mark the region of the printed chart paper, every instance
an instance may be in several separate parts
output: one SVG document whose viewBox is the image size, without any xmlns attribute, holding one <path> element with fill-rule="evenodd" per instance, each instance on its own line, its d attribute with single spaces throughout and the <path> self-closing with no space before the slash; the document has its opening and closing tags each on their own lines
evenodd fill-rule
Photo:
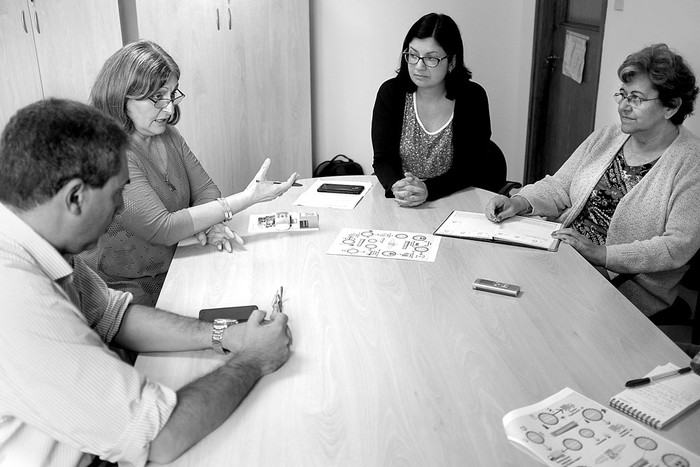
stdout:
<svg viewBox="0 0 700 467">
<path fill-rule="evenodd" d="M 699 456 L 670 441 L 638 422 L 592 400 L 569 388 L 566 388 L 538 403 L 512 411 L 504 416 L 503 423 L 508 439 L 517 446 L 549 466 L 592 466 L 649 467 L 656 466 L 695 467 L 700 466 Z"/>
<path fill-rule="evenodd" d="M 439 248 L 440 237 L 429 234 L 409 232 L 392 231 L 365 229 L 356 229 L 344 228 L 336 238 L 327 252 L 328 254 L 337 255 L 418 261 L 429 262 L 434 262 Z"/>
</svg>

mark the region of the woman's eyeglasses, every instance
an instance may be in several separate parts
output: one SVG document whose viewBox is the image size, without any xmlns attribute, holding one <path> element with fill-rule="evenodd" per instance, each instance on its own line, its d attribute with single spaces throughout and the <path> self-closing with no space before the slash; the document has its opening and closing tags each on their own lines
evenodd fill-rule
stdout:
<svg viewBox="0 0 700 467">
<path fill-rule="evenodd" d="M 162 109 L 168 106 L 172 101 L 173 105 L 177 105 L 184 99 L 185 95 L 177 88 L 173 93 L 171 98 L 163 98 L 158 95 L 152 96 L 147 98 L 153 102 L 155 108 Z"/>
<path fill-rule="evenodd" d="M 416 65 L 422 60 L 425 66 L 430 68 L 434 68 L 438 66 L 442 60 L 446 59 L 448 57 L 446 56 L 440 58 L 427 56 L 423 57 L 415 54 L 404 50 L 403 55 L 406 62 L 412 65 Z"/>
<path fill-rule="evenodd" d="M 634 94 L 627 95 L 621 92 L 614 93 L 615 102 L 619 104 L 621 101 L 626 100 L 633 107 L 641 107 L 644 102 L 655 100 L 657 100 L 660 98 L 642 98 Z"/>
</svg>

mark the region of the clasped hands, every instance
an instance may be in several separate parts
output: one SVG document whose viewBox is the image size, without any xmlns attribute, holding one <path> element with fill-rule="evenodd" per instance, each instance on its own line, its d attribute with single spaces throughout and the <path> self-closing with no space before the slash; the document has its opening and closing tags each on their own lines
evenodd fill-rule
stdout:
<svg viewBox="0 0 700 467">
<path fill-rule="evenodd" d="M 199 232 L 195 235 L 200 244 L 203 246 L 207 244 L 213 245 L 220 251 L 226 251 L 230 253 L 233 251 L 233 242 L 243 246 L 244 242 L 243 239 L 235 232 L 222 222 L 214 225 L 205 231 Z"/>
<path fill-rule="evenodd" d="M 590 263 L 595 266 L 605 267 L 606 259 L 606 246 L 595 244 L 589 239 L 571 227 L 568 227 L 552 232 L 552 237 L 570 245 Z M 516 195 L 510 198 L 502 195 L 497 195 L 490 199 L 485 208 L 485 214 L 486 218 L 493 222 L 498 223 L 506 219 L 522 213 L 526 213 L 532 209 L 531 205 L 524 197 Z"/>
<path fill-rule="evenodd" d="M 408 207 L 413 207 L 421 205 L 427 200 L 428 192 L 426 184 L 409 172 L 405 172 L 404 178 L 394 183 L 391 189 L 394 196 L 399 206 Z"/>
</svg>

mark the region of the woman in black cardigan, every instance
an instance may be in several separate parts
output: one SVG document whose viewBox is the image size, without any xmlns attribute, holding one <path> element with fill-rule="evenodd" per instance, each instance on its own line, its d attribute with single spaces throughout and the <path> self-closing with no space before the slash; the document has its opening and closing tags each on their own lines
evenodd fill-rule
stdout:
<svg viewBox="0 0 700 467">
<path fill-rule="evenodd" d="M 476 186 L 497 192 L 505 183 L 506 167 L 503 155 L 489 144 L 491 133 L 488 99 L 483 88 L 471 80 L 471 73 L 464 64 L 462 39 L 458 27 L 450 17 L 442 14 L 431 13 L 419 19 L 408 32 L 403 44 L 401 65 L 397 76 L 383 83 L 378 92 L 372 117 L 372 139 L 374 151 L 373 168 L 388 197 L 395 197 L 401 206 L 412 207 L 440 198 L 467 187 Z"/>
</svg>

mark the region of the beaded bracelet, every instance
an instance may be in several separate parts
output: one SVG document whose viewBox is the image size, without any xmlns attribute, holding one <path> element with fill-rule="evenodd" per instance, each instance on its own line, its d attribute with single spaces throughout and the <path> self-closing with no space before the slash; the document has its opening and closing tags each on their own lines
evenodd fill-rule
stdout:
<svg viewBox="0 0 700 467">
<path fill-rule="evenodd" d="M 227 200 L 223 198 L 217 198 L 217 200 L 221 205 L 224 211 L 224 221 L 230 221 L 233 217 L 233 213 Z"/>
</svg>

